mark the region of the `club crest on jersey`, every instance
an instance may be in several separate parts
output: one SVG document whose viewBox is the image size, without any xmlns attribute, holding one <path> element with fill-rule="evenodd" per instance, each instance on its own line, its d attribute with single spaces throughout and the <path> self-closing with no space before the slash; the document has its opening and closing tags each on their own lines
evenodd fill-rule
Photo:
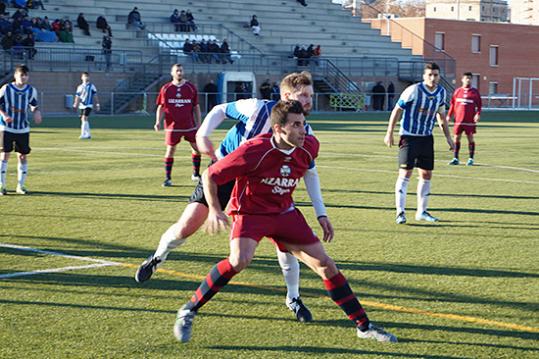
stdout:
<svg viewBox="0 0 539 359">
<path fill-rule="evenodd" d="M 281 176 L 286 177 L 287 177 L 291 174 L 291 170 L 289 166 L 287 165 L 283 165 L 280 170 L 280 172 Z"/>
<path fill-rule="evenodd" d="M 176 94 L 176 98 L 181 98 L 182 94 L 181 96 L 181 92 L 178 91 Z"/>
</svg>

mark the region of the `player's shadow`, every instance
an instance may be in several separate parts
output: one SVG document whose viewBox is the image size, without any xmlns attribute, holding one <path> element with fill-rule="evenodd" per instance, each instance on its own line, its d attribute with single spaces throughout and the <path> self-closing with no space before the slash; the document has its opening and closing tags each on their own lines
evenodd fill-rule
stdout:
<svg viewBox="0 0 539 359">
<path fill-rule="evenodd" d="M 299 353 L 306 356 L 311 355 L 329 354 L 338 355 L 346 354 L 347 355 L 356 355 L 371 356 L 375 355 L 381 357 L 415 358 L 436 359 L 455 359 L 472 358 L 470 357 L 453 356 L 441 355 L 409 354 L 389 351 L 385 351 L 353 349 L 315 346 L 246 346 L 248 345 L 242 346 L 235 345 L 231 346 L 227 345 L 213 345 L 206 348 L 222 351 L 224 354 L 227 351 L 235 352 L 239 350 L 246 352 L 252 352 L 255 357 L 257 351 L 262 352 L 273 352 L 280 353 L 280 357 L 284 357 L 288 356 L 292 353 Z"/>
<path fill-rule="evenodd" d="M 408 339 L 403 339 L 398 342 L 405 343 L 428 343 L 449 345 L 477 347 L 489 348 L 518 350 L 535 352 L 539 352 L 539 347 L 527 347 L 510 345 L 500 344 L 496 344 L 477 342 L 451 341 L 436 340 L 422 339 Z"/>
<path fill-rule="evenodd" d="M 110 193 L 77 192 L 57 192 L 49 191 L 45 192 L 37 191 L 32 191 L 31 196 L 55 196 L 75 198 L 104 199 L 132 200 L 137 201 L 147 201 L 170 202 L 186 202 L 189 198 L 189 196 L 181 195 L 154 195 L 132 194 Z M 179 187 L 188 187 L 186 186 L 176 186 Z"/>
</svg>

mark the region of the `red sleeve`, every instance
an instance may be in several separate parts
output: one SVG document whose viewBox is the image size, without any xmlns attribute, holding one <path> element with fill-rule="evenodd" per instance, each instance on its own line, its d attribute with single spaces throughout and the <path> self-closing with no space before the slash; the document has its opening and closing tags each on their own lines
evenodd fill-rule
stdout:
<svg viewBox="0 0 539 359">
<path fill-rule="evenodd" d="M 192 101 L 193 107 L 197 106 L 199 104 L 198 99 L 198 93 L 197 88 L 193 85 L 192 84 L 193 95 L 193 99 Z"/>
<path fill-rule="evenodd" d="M 304 150 L 305 148 L 312 157 L 311 161 L 317 158 L 319 152 L 320 144 L 316 137 L 311 135 L 308 135 L 305 137 Z"/>
<path fill-rule="evenodd" d="M 476 113 L 479 114 L 481 113 L 482 107 L 482 101 L 481 96 L 479 92 L 480 91 L 476 91 L 476 106 L 477 110 Z"/>
<path fill-rule="evenodd" d="M 160 91 L 156 100 L 156 105 L 160 105 L 164 106 L 165 104 L 165 94 L 166 90 L 165 87 L 167 86 L 163 86 L 160 90 Z"/>
<path fill-rule="evenodd" d="M 249 148 L 248 143 L 245 143 L 224 158 L 211 165 L 208 170 L 209 178 L 218 185 L 221 185 L 229 182 L 247 173 L 249 169 L 255 166 L 250 164 L 249 158 L 253 158 L 245 152 Z"/>
<path fill-rule="evenodd" d="M 450 101 L 450 108 L 449 108 L 447 116 L 450 117 L 451 117 L 455 110 L 455 99 L 457 95 L 458 89 L 453 93 L 453 95 Z"/>
</svg>

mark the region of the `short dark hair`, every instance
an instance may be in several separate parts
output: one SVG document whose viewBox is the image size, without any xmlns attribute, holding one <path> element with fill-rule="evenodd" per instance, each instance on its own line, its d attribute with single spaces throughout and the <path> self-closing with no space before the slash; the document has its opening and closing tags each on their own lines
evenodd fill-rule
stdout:
<svg viewBox="0 0 539 359">
<path fill-rule="evenodd" d="M 472 77 L 473 77 L 473 76 L 472 72 L 465 72 L 464 71 L 463 76 Z"/>
<path fill-rule="evenodd" d="M 286 124 L 288 115 L 290 113 L 297 114 L 301 114 L 305 115 L 305 112 L 301 103 L 295 100 L 289 101 L 278 101 L 276 105 L 273 108 L 271 114 L 271 122 L 272 126 L 276 124 L 283 126 Z"/>
<path fill-rule="evenodd" d="M 89 73 L 85 71 L 86 72 L 82 72 L 81 75 L 84 75 L 89 76 Z"/>
<path fill-rule="evenodd" d="M 180 63 L 176 63 L 172 65 L 171 68 L 171 69 L 175 67 L 182 67 L 183 69 L 183 65 Z"/>
<path fill-rule="evenodd" d="M 426 64 L 425 62 L 424 70 L 440 70 L 440 69 L 439 65 L 434 62 L 427 62 Z"/>
<path fill-rule="evenodd" d="M 24 64 L 20 64 L 15 66 L 14 73 L 15 73 L 19 72 L 23 74 L 27 74 L 29 72 L 29 68 Z"/>
</svg>

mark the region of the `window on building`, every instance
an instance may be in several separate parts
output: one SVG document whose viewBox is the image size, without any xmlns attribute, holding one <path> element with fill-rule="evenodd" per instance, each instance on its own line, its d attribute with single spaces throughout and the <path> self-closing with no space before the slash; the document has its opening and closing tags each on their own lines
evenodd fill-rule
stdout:
<svg viewBox="0 0 539 359">
<path fill-rule="evenodd" d="M 435 46 L 438 51 L 442 51 L 445 50 L 445 33 L 441 32 L 436 32 L 435 35 Z"/>
<path fill-rule="evenodd" d="M 499 64 L 498 49 L 499 49 L 497 45 L 491 45 L 489 49 L 489 60 L 490 66 L 498 66 Z"/>
<path fill-rule="evenodd" d="M 469 11 L 472 11 L 472 6 L 469 6 Z"/>
<path fill-rule="evenodd" d="M 498 93 L 498 82 L 489 82 L 489 95 L 496 94 Z"/>
<path fill-rule="evenodd" d="M 451 12 L 453 12 L 454 11 L 454 7 L 452 6 L 451 8 Z"/>
<path fill-rule="evenodd" d="M 471 43 L 471 49 L 472 53 L 480 53 L 481 51 L 481 35 L 476 34 L 472 34 Z"/>
<path fill-rule="evenodd" d="M 474 74 L 476 73 L 472 74 L 472 82 L 471 86 L 475 88 L 480 92 L 480 74 Z"/>
<path fill-rule="evenodd" d="M 433 7 L 433 12 L 436 12 L 436 7 Z"/>
</svg>

